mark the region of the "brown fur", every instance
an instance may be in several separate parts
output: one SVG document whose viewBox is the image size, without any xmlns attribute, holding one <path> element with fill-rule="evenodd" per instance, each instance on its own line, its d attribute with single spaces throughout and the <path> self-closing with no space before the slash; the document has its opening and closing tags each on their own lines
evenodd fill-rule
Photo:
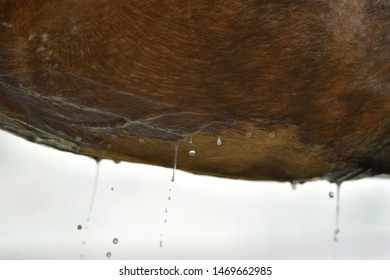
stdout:
<svg viewBox="0 0 390 280">
<path fill-rule="evenodd" d="M 302 180 L 334 173 L 334 179 L 343 180 L 344 173 L 370 170 L 376 173 L 390 173 L 390 6 L 387 1 L 340 0 L 285 1 L 227 0 L 206 1 L 152 0 L 147 1 L 91 0 L 0 1 L 0 94 L 0 127 L 25 137 L 62 149 L 93 156 L 172 166 L 174 143 L 181 140 L 179 148 L 179 168 L 200 173 L 248 179 Z M 187 155 L 189 148 L 198 151 L 193 159 Z M 215 145 L 217 134 L 222 136 L 222 146 Z M 193 145 L 188 144 L 189 134 L 193 139 Z M 139 145 L 140 137 L 146 142 Z"/>
</svg>

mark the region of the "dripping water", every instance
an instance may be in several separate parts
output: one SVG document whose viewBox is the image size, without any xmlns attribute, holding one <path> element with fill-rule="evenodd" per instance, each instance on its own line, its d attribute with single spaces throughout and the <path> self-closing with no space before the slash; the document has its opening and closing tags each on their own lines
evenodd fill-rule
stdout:
<svg viewBox="0 0 390 280">
<path fill-rule="evenodd" d="M 175 180 L 175 174 L 177 166 L 178 149 L 178 145 L 180 144 L 176 143 L 175 146 L 174 164 L 173 168 L 173 172 L 171 180 L 173 183 Z"/>
<path fill-rule="evenodd" d="M 96 194 L 98 182 L 99 173 L 100 159 L 96 158 L 95 157 L 96 163 L 96 168 L 94 185 L 90 205 L 87 216 L 85 229 L 87 230 L 90 221 L 93 208 Z"/>
<path fill-rule="evenodd" d="M 339 225 L 340 206 L 340 190 L 341 184 L 339 183 L 337 184 L 336 199 L 336 209 L 335 226 L 333 241 L 338 242 L 338 236 L 340 232 Z"/>
<path fill-rule="evenodd" d="M 119 243 L 119 239 L 118 238 L 114 238 L 112 242 L 113 242 L 113 244 L 117 245 Z"/>
<path fill-rule="evenodd" d="M 189 143 L 192 144 L 192 135 L 189 135 Z"/>
<path fill-rule="evenodd" d="M 173 183 L 175 180 L 175 173 L 177 166 L 178 149 L 179 143 L 177 143 L 175 144 L 174 161 L 173 172 L 171 180 Z M 168 213 L 168 208 L 165 208 L 164 212 L 165 216 L 165 217 L 163 220 L 163 224 L 166 224 L 167 222 L 167 217 L 166 217 Z M 162 234 L 160 234 L 160 248 L 164 247 L 163 246 L 163 243 Z M 168 201 L 172 200 L 171 199 L 171 195 L 168 196 Z M 169 192 L 173 191 L 172 190 L 172 188 L 169 188 Z M 190 137 L 190 141 L 192 142 L 192 140 Z"/>
<path fill-rule="evenodd" d="M 217 141 L 217 145 L 219 145 L 219 147 L 222 143 L 221 136 L 218 136 Z"/>
<path fill-rule="evenodd" d="M 297 188 L 297 181 L 292 181 L 290 182 L 292 190 L 296 190 Z"/>
<path fill-rule="evenodd" d="M 196 155 L 196 151 L 194 150 L 190 150 L 189 153 L 188 153 L 190 157 L 194 157 Z"/>
</svg>

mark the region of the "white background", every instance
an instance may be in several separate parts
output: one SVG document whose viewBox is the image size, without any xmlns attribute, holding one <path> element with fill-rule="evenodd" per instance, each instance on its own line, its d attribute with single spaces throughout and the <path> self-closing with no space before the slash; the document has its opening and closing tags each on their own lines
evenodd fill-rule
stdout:
<svg viewBox="0 0 390 280">
<path fill-rule="evenodd" d="M 96 162 L 89 158 L 59 151 L 29 142 L 0 130 L 0 259 L 106 259 L 106 253 L 111 251 L 111 259 L 349 259 L 390 259 L 390 178 L 367 179 L 344 183 L 341 188 L 340 205 L 340 229 L 339 242 L 333 242 L 333 232 L 335 228 L 336 197 L 332 199 L 328 196 L 330 191 L 336 192 L 336 186 L 323 181 L 312 182 L 301 185 L 294 192 L 289 183 L 261 182 L 252 182 L 195 175 L 178 171 L 174 185 L 171 181 L 172 169 L 126 163 L 115 164 L 111 161 L 103 160 L 100 165 L 97 189 L 89 227 L 85 230 L 86 221 L 93 192 Z M 79 224 L 83 225 L 83 230 L 76 229 Z M 111 241 L 118 237 L 118 245 Z M 161 239 L 164 247 L 159 247 Z"/>
</svg>

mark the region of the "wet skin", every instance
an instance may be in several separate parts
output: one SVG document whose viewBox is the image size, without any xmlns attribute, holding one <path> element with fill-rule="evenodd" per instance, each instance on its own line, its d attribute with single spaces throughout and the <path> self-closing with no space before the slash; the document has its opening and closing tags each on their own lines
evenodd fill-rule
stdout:
<svg viewBox="0 0 390 280">
<path fill-rule="evenodd" d="M 341 181 L 364 174 L 390 173 L 390 9 L 388 1 L 325 1 L 207 1 L 128 1 L 56 0 L 34 1 L 30 0 L 0 2 L 0 127 L 28 139 L 64 150 L 95 157 L 173 167 L 175 145 L 179 143 L 177 168 L 192 172 L 225 177 L 264 180 L 305 180 L 316 177 L 327 177 L 331 180 Z M 190 150 L 197 151 L 195 156 L 188 155 Z"/>
</svg>

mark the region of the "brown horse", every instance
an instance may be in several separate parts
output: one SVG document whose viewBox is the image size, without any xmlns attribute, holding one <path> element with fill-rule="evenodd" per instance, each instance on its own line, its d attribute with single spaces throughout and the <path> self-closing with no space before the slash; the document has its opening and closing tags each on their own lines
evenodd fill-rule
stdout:
<svg viewBox="0 0 390 280">
<path fill-rule="evenodd" d="M 236 178 L 268 180 L 300 180 L 328 176 L 329 180 L 341 181 L 363 174 L 390 173 L 390 4 L 388 0 L 304 0 L 217 0 L 213 1 L 149 0 L 140 1 L 102 0 L 1 0 L 0 8 L 0 127 L 28 139 L 64 150 L 95 157 L 146 163 L 171 167 L 177 150 L 178 168 L 197 173 Z"/>
</svg>

